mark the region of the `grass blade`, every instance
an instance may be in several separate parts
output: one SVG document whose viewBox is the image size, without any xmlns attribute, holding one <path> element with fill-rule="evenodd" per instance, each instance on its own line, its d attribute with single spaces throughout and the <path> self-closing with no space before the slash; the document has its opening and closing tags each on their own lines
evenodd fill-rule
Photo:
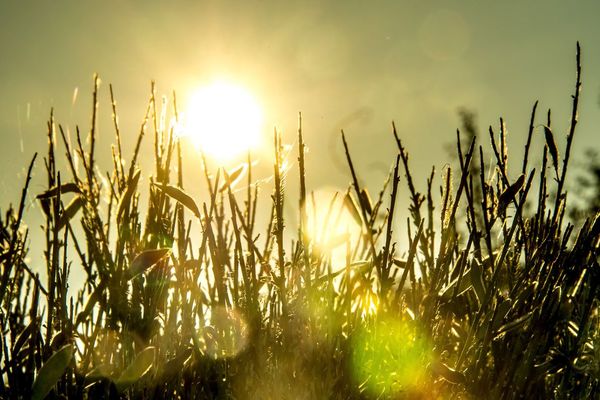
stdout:
<svg viewBox="0 0 600 400">
<path fill-rule="evenodd" d="M 71 361 L 74 353 L 74 346 L 70 344 L 61 348 L 55 353 L 45 362 L 40 370 L 32 387 L 32 400 L 41 400 L 45 398 L 63 375 Z"/>
</svg>

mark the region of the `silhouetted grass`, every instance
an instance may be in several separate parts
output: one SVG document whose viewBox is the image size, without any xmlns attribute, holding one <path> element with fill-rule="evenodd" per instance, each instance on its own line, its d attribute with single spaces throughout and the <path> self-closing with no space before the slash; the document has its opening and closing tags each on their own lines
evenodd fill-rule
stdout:
<svg viewBox="0 0 600 400">
<path fill-rule="evenodd" d="M 34 156 L 18 209 L 8 208 L 0 222 L 1 301 L 1 398 L 232 398 L 236 399 L 505 398 L 599 398 L 600 336 L 598 306 L 600 215 L 590 215 L 577 229 L 566 220 L 565 181 L 576 124 L 581 81 L 580 54 L 578 45 L 576 84 L 566 150 L 558 152 L 549 112 L 543 127 L 546 143 L 542 150 L 531 147 L 537 104 L 533 108 L 523 161 L 519 176 L 510 171 L 504 124 L 497 133 L 490 127 L 490 146 L 495 156 L 494 165 L 487 165 L 474 136 L 466 149 L 457 140 L 458 170 L 448 169 L 441 180 L 441 204 L 434 204 L 434 169 L 422 194 L 411 176 L 408 153 L 393 126 L 398 154 L 380 195 L 373 200 L 360 182 L 351 154 L 355 151 L 342 133 L 352 189 L 328 202 L 317 203 L 305 177 L 305 146 L 301 126 L 298 135 L 300 189 L 298 230 L 285 227 L 284 210 L 285 161 L 279 134 L 274 135 L 272 204 L 258 204 L 251 160 L 239 171 L 204 171 L 209 197 L 196 199 L 185 192 L 180 144 L 172 129 L 162 130 L 153 90 L 133 155 L 124 155 L 112 88 L 115 141 L 112 172 L 100 177 L 95 154 L 98 80 L 94 81 L 92 125 L 87 148 L 78 129 L 73 145 L 51 116 L 48 126 L 47 190 L 37 196 L 44 215 L 46 282 L 41 282 L 25 261 L 28 231 L 21 222 Z M 393 238 L 393 221 L 400 183 L 409 188 L 408 251 L 400 255 Z M 140 144 L 150 130 L 154 135 L 155 172 L 149 183 L 141 180 L 138 164 Z M 87 279 L 80 293 L 68 289 L 68 278 L 72 268 L 82 268 Z M 55 150 L 57 135 L 61 138 L 69 171 L 58 171 Z M 271 210 L 268 226 L 256 225 L 257 208 Z M 248 190 L 236 193 L 231 186 L 246 177 Z M 533 151 L 541 151 L 541 166 L 528 161 Z M 142 212 L 139 198 L 147 190 L 148 208 Z"/>
</svg>

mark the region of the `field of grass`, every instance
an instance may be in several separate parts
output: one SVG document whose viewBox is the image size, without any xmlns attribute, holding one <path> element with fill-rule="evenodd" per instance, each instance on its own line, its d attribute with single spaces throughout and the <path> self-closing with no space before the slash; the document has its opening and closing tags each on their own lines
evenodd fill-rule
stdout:
<svg viewBox="0 0 600 400">
<path fill-rule="evenodd" d="M 97 167 L 96 130 L 98 83 L 95 79 L 92 124 L 87 142 L 79 133 L 70 139 L 52 117 L 48 123 L 48 152 L 44 159 L 48 189 L 35 195 L 44 215 L 46 278 L 42 280 L 26 263 L 28 235 L 38 235 L 21 223 L 35 156 L 18 207 L 3 210 L 0 221 L 0 256 L 1 398 L 91 398 L 301 399 L 600 398 L 599 264 L 600 215 L 589 215 L 576 227 L 567 220 L 566 176 L 576 127 L 581 78 L 579 47 L 571 121 L 564 150 L 556 147 L 550 111 L 540 118 L 534 104 L 522 159 L 509 159 L 504 122 L 487 136 L 463 144 L 457 134 L 457 166 L 439 175 L 433 169 L 423 194 L 411 177 L 409 155 L 393 127 L 398 152 L 390 174 L 378 195 L 370 198 L 350 157 L 357 150 L 341 135 L 349 169 L 349 190 L 327 201 L 313 197 L 304 170 L 305 142 L 300 128 L 297 139 L 299 182 L 286 181 L 285 158 L 279 134 L 274 135 L 273 181 L 260 189 L 272 191 L 270 204 L 260 203 L 251 161 L 236 171 L 203 171 L 208 197 L 195 199 L 186 192 L 179 139 L 162 123 L 153 92 L 133 155 L 123 154 L 116 108 L 113 100 L 115 137 L 112 171 Z M 139 178 L 140 143 L 153 135 L 155 168 L 148 183 Z M 409 220 L 394 226 L 399 185 L 406 185 L 410 194 Z M 285 227 L 284 201 L 297 203 L 298 227 Z M 81 267 L 86 278 L 82 291 L 69 290 L 69 274 Z M 405 253 L 399 250 L 392 232 L 401 225 L 410 239 Z M 67 171 L 57 170 L 57 141 L 66 151 Z M 289 199 L 283 195 L 286 185 L 299 185 L 300 199 Z M 271 214 L 267 227 L 256 224 L 257 209 Z M 530 146 L 534 134 L 545 135 L 544 148 Z M 495 156 L 493 164 L 486 163 L 484 147 Z M 140 207 L 143 196 L 147 196 L 147 209 Z M 441 202 L 433 200 L 439 186 Z M 346 229 L 334 229 L 343 219 Z"/>
</svg>

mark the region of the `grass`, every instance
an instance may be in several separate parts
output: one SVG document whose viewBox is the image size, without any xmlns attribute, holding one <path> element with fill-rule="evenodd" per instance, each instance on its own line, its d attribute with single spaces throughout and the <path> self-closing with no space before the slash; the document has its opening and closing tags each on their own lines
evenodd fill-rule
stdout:
<svg viewBox="0 0 600 400">
<path fill-rule="evenodd" d="M 21 220 L 35 159 L 31 163 L 19 206 L 6 209 L 0 222 L 1 398 L 230 398 L 234 399 L 517 398 L 598 398 L 600 394 L 600 336 L 598 306 L 600 215 L 587 215 L 582 225 L 574 226 L 567 219 L 566 177 L 576 125 L 581 81 L 580 50 L 577 46 L 577 74 L 570 125 L 564 150 L 557 150 L 550 111 L 543 123 L 546 145 L 537 151 L 530 145 L 537 128 L 536 102 L 532 115 L 519 172 L 510 167 L 503 121 L 497 132 L 490 128 L 489 145 L 496 160 L 490 165 L 474 136 L 466 147 L 457 135 L 457 167 L 442 175 L 440 204 L 434 202 L 435 169 L 431 174 L 424 193 L 418 191 L 411 174 L 408 154 L 393 126 L 398 155 L 379 195 L 373 201 L 361 182 L 351 156 L 353 148 L 341 133 L 352 184 L 347 192 L 331 200 L 317 202 L 305 179 L 305 145 L 301 125 L 298 133 L 299 227 L 287 228 L 284 217 L 285 159 L 280 135 L 274 135 L 272 204 L 258 204 L 258 184 L 253 180 L 251 159 L 241 171 L 204 171 L 208 198 L 194 199 L 185 190 L 180 144 L 172 130 L 162 128 L 153 90 L 133 155 L 124 155 L 112 88 L 115 140 L 112 171 L 102 177 L 96 156 L 98 79 L 94 81 L 92 123 L 87 147 L 78 129 L 73 144 L 51 115 L 48 125 L 48 152 L 44 159 L 48 189 L 36 196 L 44 214 L 46 281 L 42 282 L 26 261 L 28 233 Z M 400 184 L 406 184 L 410 194 L 407 224 L 408 250 L 402 255 L 392 237 Z M 153 132 L 155 171 L 149 182 L 142 182 L 138 165 L 141 140 Z M 74 293 L 68 285 L 71 268 L 81 268 L 86 278 L 82 290 Z M 57 170 L 57 136 L 66 150 L 67 171 Z M 256 224 L 258 210 L 271 210 L 267 227 Z M 342 219 L 351 228 L 326 236 Z M 532 152 L 541 151 L 541 166 L 529 162 Z M 233 191 L 233 185 L 247 178 L 247 191 Z M 141 210 L 141 192 L 147 191 L 148 209 Z"/>
</svg>

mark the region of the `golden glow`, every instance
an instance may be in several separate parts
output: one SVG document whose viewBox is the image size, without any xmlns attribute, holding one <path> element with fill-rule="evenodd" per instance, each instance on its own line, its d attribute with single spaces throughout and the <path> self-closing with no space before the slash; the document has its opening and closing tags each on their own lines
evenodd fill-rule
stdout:
<svg viewBox="0 0 600 400">
<path fill-rule="evenodd" d="M 263 113 L 259 104 L 250 92 L 241 87 L 225 81 L 216 81 L 209 85 L 201 87 L 191 96 L 184 118 L 181 135 L 188 137 L 205 154 L 219 161 L 228 161 L 250 150 L 258 147 L 260 143 L 263 120 Z"/>
<path fill-rule="evenodd" d="M 379 298 L 375 292 L 368 287 L 364 294 L 354 299 L 354 306 L 359 312 L 362 318 L 365 318 L 376 315 L 379 305 Z"/>
<path fill-rule="evenodd" d="M 332 265 L 337 268 L 345 267 L 346 261 L 347 244 L 353 249 L 360 237 L 361 227 L 344 202 L 344 193 L 339 192 L 332 188 L 324 187 L 311 194 L 307 201 L 307 218 L 305 232 L 312 242 L 316 251 L 320 253 L 331 257 Z"/>
</svg>

